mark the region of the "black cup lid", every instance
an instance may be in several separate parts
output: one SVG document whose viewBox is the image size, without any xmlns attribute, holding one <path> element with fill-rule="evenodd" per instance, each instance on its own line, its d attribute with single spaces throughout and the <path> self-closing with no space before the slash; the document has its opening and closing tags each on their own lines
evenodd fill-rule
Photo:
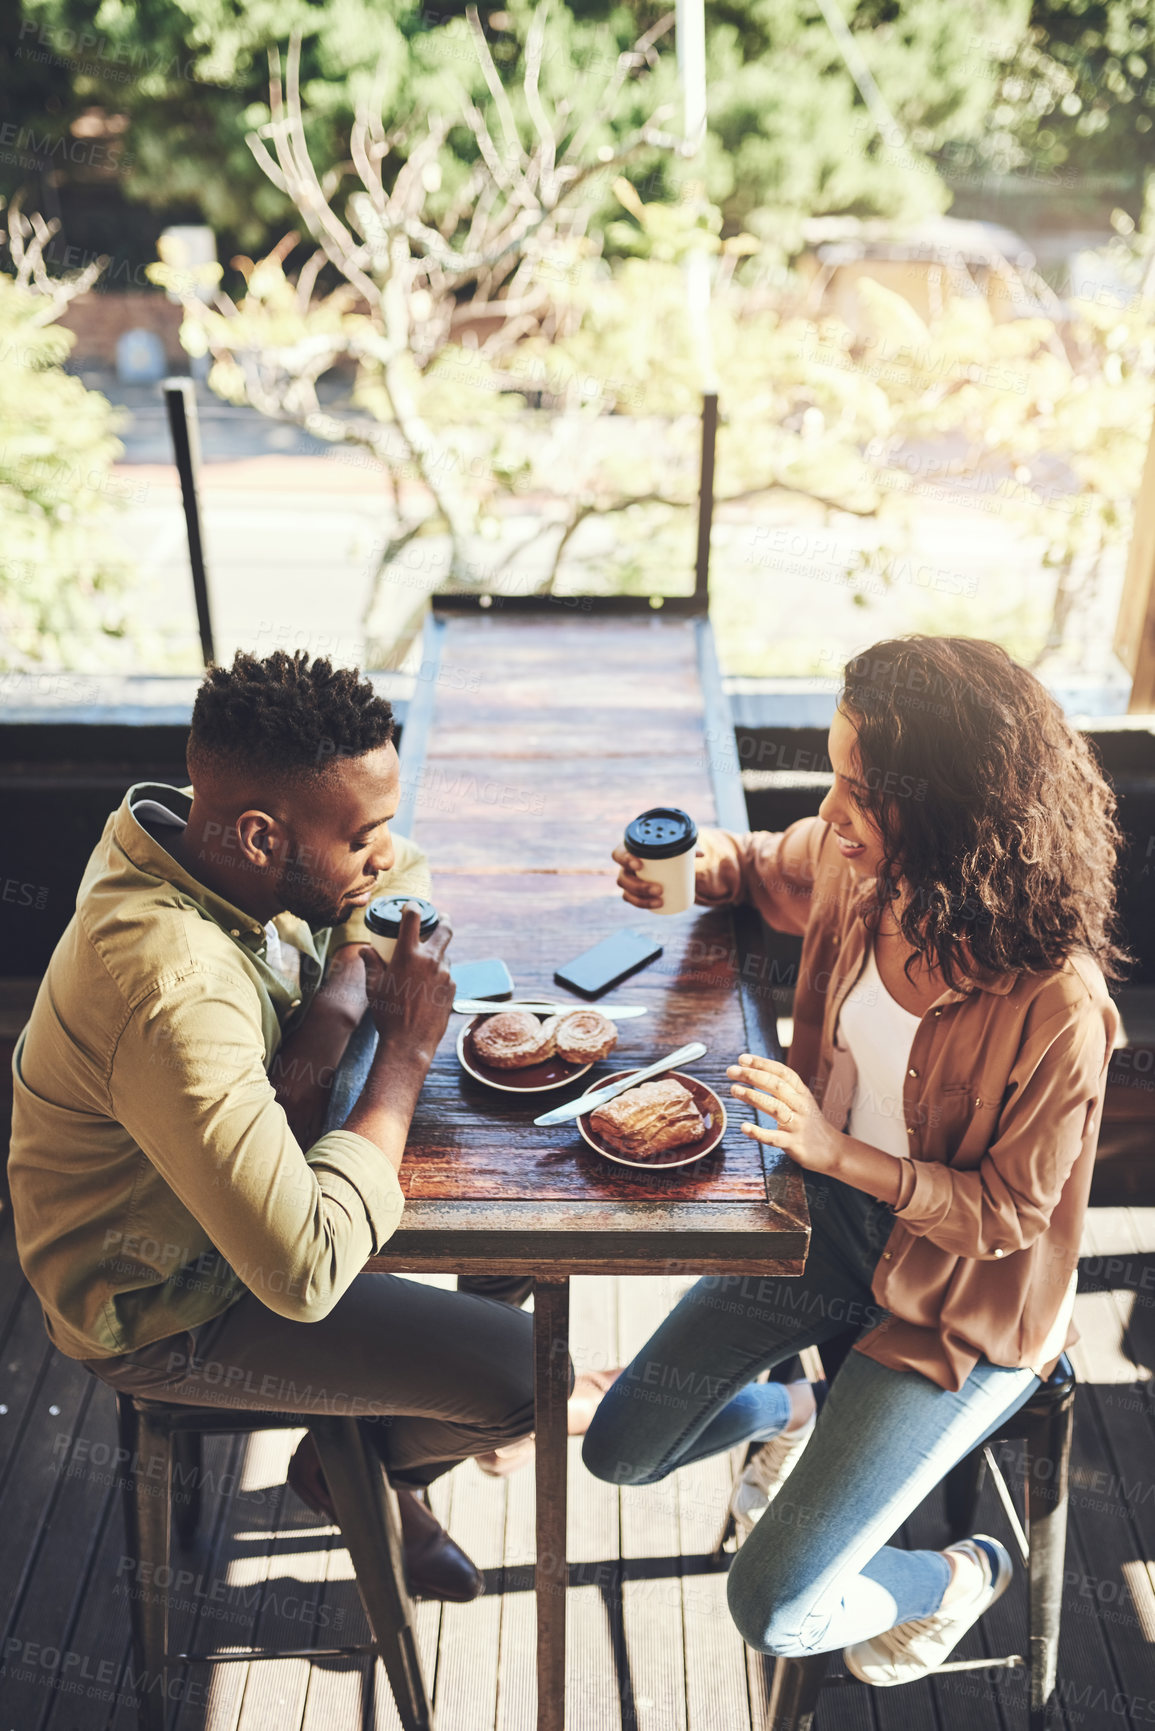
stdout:
<svg viewBox="0 0 1155 1731">
<path fill-rule="evenodd" d="M 694 820 L 680 808 L 657 807 L 643 812 L 629 824 L 625 832 L 625 845 L 633 854 L 647 859 L 675 858 L 697 842 L 697 829 Z"/>
<path fill-rule="evenodd" d="M 402 896 L 380 897 L 370 902 L 366 910 L 365 921 L 367 927 L 374 935 L 395 939 L 399 934 L 403 909 L 410 902 L 415 902 L 421 911 L 420 937 L 424 939 L 429 936 L 439 923 L 439 914 L 434 905 L 427 900 L 414 895 Z"/>
</svg>

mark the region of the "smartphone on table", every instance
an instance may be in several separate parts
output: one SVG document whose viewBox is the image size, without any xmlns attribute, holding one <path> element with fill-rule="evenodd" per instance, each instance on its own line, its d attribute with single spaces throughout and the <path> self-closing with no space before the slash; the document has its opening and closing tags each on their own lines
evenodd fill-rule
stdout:
<svg viewBox="0 0 1155 1731">
<path fill-rule="evenodd" d="M 513 995 L 514 983 L 507 965 L 500 959 L 492 958 L 478 961 L 452 964 L 450 971 L 456 997 L 477 1000 L 494 1000 L 509 999 Z"/>
<path fill-rule="evenodd" d="M 554 980 L 580 995 L 591 998 L 598 997 L 663 954 L 663 946 L 649 934 L 632 930 L 624 930 L 607 937 L 571 961 L 561 965 L 554 972 Z"/>
</svg>

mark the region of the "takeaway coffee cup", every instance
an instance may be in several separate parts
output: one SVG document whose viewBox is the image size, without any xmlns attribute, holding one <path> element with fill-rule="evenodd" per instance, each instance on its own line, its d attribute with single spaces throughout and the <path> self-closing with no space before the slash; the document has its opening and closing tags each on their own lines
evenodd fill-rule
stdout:
<svg viewBox="0 0 1155 1731">
<path fill-rule="evenodd" d="M 644 812 L 627 826 L 624 839 L 627 850 L 641 862 L 640 878 L 660 884 L 663 890 L 662 905 L 650 911 L 666 915 L 678 914 L 693 907 L 695 891 L 695 853 L 698 834 L 694 820 L 680 808 L 656 807 Z"/>
<path fill-rule="evenodd" d="M 439 913 L 432 903 L 420 897 L 400 895 L 376 898 L 367 906 L 365 922 L 370 942 L 386 963 L 391 961 L 399 934 L 403 910 L 412 901 L 421 909 L 420 939 L 426 940 L 439 925 Z"/>
</svg>

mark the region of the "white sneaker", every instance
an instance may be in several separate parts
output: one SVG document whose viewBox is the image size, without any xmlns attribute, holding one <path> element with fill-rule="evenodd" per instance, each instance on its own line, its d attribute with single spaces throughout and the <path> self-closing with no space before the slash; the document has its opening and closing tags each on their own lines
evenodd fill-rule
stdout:
<svg viewBox="0 0 1155 1731">
<path fill-rule="evenodd" d="M 739 1535 L 743 1540 L 747 1537 L 796 1465 L 814 1430 L 816 1414 L 812 1414 L 806 1424 L 796 1431 L 782 1433 L 766 1441 L 748 1462 L 734 1487 L 730 1501 L 730 1509 Z"/>
<path fill-rule="evenodd" d="M 1009 1586 L 1013 1572 L 1011 1559 L 1003 1545 L 985 1535 L 976 1535 L 947 1548 L 951 1551 L 964 1553 L 979 1565 L 983 1578 L 972 1594 L 926 1617 L 903 1623 L 866 1641 L 844 1648 L 843 1659 L 849 1671 L 860 1680 L 880 1688 L 919 1679 L 940 1667 L 963 1636 Z"/>
</svg>

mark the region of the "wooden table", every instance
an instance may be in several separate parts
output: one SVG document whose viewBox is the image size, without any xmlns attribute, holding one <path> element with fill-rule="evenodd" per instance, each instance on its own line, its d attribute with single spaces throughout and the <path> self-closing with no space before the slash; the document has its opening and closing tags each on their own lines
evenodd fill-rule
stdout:
<svg viewBox="0 0 1155 1731">
<path fill-rule="evenodd" d="M 705 621 L 511 620 L 497 618 L 432 622 L 418 692 L 402 738 L 404 800 L 397 827 L 415 836 L 432 859 L 435 899 L 455 925 L 452 960 L 503 957 L 519 992 L 579 1002 L 552 981 L 553 968 L 616 929 L 640 925 L 660 936 L 665 955 L 618 990 L 619 1001 L 646 1003 L 650 1014 L 625 1023 L 612 1056 L 567 1090 L 522 1100 L 476 1083 L 460 1069 L 454 1049 L 461 1018 L 452 1017 L 414 1117 L 401 1179 L 407 1202 L 403 1224 L 371 1267 L 379 1270 L 526 1274 L 534 1276 L 538 1731 L 564 1731 L 567 1400 L 569 1279 L 574 1274 L 720 1273 L 791 1276 L 803 1268 L 810 1229 L 800 1175 L 783 1156 L 748 1139 L 736 1127 L 748 1109 L 736 1107 L 719 1151 L 694 1167 L 654 1174 L 613 1165 L 585 1146 L 574 1125 L 535 1129 L 533 1116 L 582 1091 L 597 1074 L 648 1061 L 694 1038 L 710 1049 L 691 1070 L 728 1100 L 725 1066 L 742 1050 L 774 1051 L 772 1004 L 754 919 L 717 909 L 659 920 L 622 902 L 609 856 L 629 818 L 651 804 L 678 804 L 702 822 L 746 827 L 733 740 Z M 335 1089 L 331 1121 L 340 1121 L 363 1081 L 373 1043 L 366 1027 L 351 1048 Z"/>
</svg>

